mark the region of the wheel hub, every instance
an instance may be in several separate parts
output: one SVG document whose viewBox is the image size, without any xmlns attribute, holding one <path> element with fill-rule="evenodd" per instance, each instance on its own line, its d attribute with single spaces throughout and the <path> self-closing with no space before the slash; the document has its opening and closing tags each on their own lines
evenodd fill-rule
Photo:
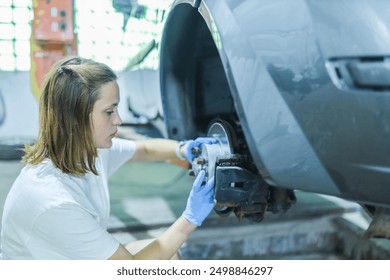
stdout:
<svg viewBox="0 0 390 280">
<path fill-rule="evenodd" d="M 196 176 L 201 170 L 206 170 L 206 178 L 210 178 L 214 175 L 215 171 L 215 167 L 216 161 L 218 156 L 228 156 L 233 154 L 233 144 L 231 128 L 228 124 L 220 121 L 217 121 L 211 125 L 206 136 L 214 138 L 217 142 L 217 144 L 202 144 L 201 148 L 201 152 L 200 156 L 194 159 L 192 166 L 193 170 Z"/>
</svg>

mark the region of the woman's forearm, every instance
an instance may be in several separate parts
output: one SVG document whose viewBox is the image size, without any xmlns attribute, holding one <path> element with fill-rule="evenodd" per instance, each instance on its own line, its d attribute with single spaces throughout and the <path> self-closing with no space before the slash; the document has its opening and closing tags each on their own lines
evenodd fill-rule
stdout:
<svg viewBox="0 0 390 280">
<path fill-rule="evenodd" d="M 133 256 L 134 259 L 151 259 L 155 260 L 160 259 L 170 259 L 179 249 L 182 245 L 188 238 L 192 232 L 196 229 L 196 225 L 193 224 L 188 221 L 181 215 L 172 226 L 168 228 L 165 232 L 143 249 Z"/>
<path fill-rule="evenodd" d="M 177 159 L 176 150 L 177 141 L 168 139 L 153 139 L 149 140 L 144 140 L 135 142 L 137 146 L 136 151 L 132 159 L 132 160 L 137 161 L 159 161 L 172 160 Z"/>
</svg>

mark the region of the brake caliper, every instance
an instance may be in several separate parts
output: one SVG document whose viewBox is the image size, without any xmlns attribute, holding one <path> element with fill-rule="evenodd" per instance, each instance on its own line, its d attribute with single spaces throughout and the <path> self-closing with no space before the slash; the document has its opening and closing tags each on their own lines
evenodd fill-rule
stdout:
<svg viewBox="0 0 390 280">
<path fill-rule="evenodd" d="M 239 219 L 246 218 L 256 221 L 260 221 L 263 219 L 267 204 L 268 192 L 268 187 L 259 174 L 254 173 L 245 167 L 246 163 L 248 162 L 246 157 L 238 154 L 234 154 L 229 156 L 223 156 L 217 157 L 215 168 L 215 194 L 216 210 L 218 214 L 218 209 L 224 209 L 223 214 L 229 208 L 234 211 L 234 212 Z"/>
<path fill-rule="evenodd" d="M 202 150 L 202 155 L 193 161 L 193 175 L 197 175 L 201 170 L 205 170 L 208 178 L 214 176 L 215 180 L 214 196 L 215 202 L 215 206 L 214 210 L 221 216 L 227 216 L 233 211 L 239 219 L 246 218 L 256 221 L 262 221 L 267 206 L 268 190 L 268 186 L 259 175 L 249 170 L 245 166 L 247 162 L 247 157 L 238 154 L 224 155 L 217 155 L 215 158 L 205 157 L 205 150 L 211 151 L 209 145 L 203 145 Z"/>
</svg>

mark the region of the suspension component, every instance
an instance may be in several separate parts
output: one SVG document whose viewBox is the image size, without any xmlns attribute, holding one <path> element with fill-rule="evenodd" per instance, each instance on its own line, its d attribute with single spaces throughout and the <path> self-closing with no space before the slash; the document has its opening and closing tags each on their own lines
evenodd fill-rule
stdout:
<svg viewBox="0 0 390 280">
<path fill-rule="evenodd" d="M 193 160 L 191 174 L 196 176 L 201 170 L 205 170 L 207 179 L 214 176 L 215 180 L 214 196 L 215 198 L 215 205 L 214 209 L 219 215 L 224 216 L 228 215 L 233 211 L 239 219 L 250 217 L 250 219 L 258 221 L 262 219 L 266 208 L 268 195 L 267 186 L 260 176 L 248 168 L 250 160 L 246 155 L 234 154 L 233 148 L 235 145 L 234 141 L 235 137 L 233 129 L 228 123 L 221 121 L 217 121 L 212 124 L 208 132 L 208 136 L 214 138 L 217 142 L 215 145 L 203 144 L 200 149 L 199 156 Z"/>
</svg>

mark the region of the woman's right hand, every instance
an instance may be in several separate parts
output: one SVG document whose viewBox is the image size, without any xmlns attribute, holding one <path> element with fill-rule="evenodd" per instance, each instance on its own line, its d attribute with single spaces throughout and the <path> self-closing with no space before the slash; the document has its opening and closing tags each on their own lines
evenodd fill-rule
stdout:
<svg viewBox="0 0 390 280">
<path fill-rule="evenodd" d="M 182 215 L 190 222 L 198 226 L 200 226 L 210 213 L 214 207 L 214 177 L 210 178 L 207 182 L 204 182 L 205 176 L 205 170 L 201 170 L 195 180 L 191 191 L 187 201 L 187 205 L 185 210 Z"/>
</svg>

